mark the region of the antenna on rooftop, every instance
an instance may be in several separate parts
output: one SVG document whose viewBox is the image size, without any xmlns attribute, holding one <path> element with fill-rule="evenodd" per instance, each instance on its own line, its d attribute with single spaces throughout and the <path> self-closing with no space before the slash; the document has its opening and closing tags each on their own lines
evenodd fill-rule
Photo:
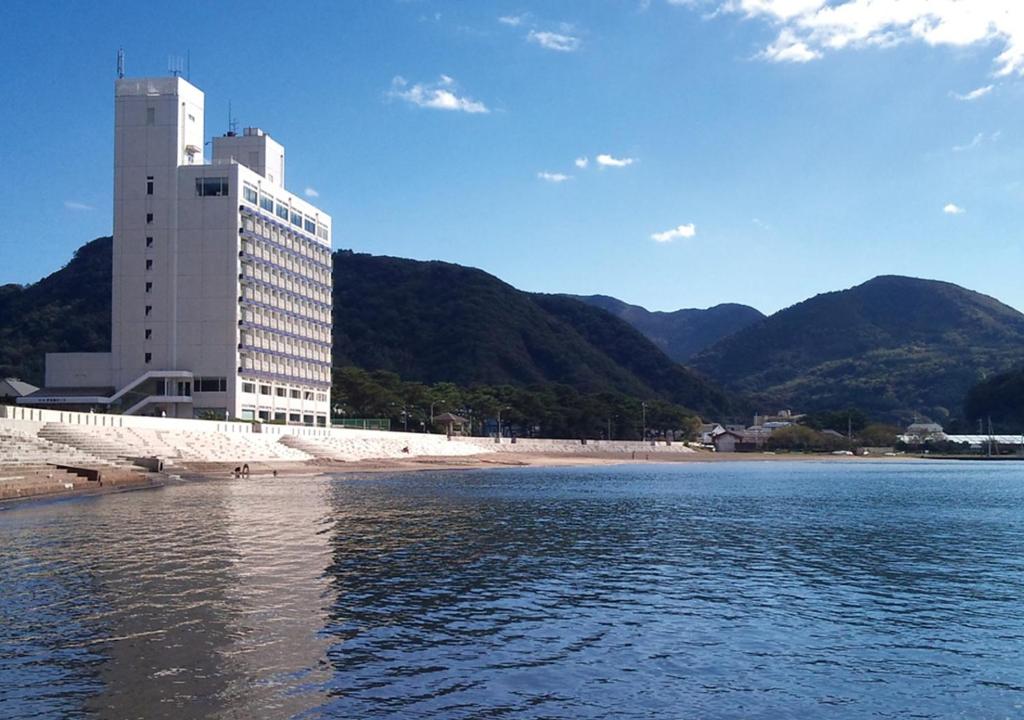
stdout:
<svg viewBox="0 0 1024 720">
<path fill-rule="evenodd" d="M 124 48 L 119 48 L 117 55 L 117 75 L 118 79 L 123 79 L 125 76 L 125 52 Z"/>
<path fill-rule="evenodd" d="M 227 136 L 232 137 L 237 134 L 237 122 L 234 118 L 232 111 L 232 104 L 229 99 L 228 112 L 228 129 Z"/>
<path fill-rule="evenodd" d="M 179 56 L 168 56 L 168 71 L 172 76 L 177 77 L 181 76 L 183 71 L 183 59 Z"/>
</svg>

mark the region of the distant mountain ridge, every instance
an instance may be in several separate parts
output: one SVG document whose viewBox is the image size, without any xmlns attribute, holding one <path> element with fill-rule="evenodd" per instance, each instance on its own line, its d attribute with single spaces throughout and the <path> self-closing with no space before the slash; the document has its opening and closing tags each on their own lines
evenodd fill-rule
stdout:
<svg viewBox="0 0 1024 720">
<path fill-rule="evenodd" d="M 693 356 L 724 338 L 765 318 L 764 314 L 752 307 L 734 303 L 724 303 L 705 309 L 682 309 L 674 311 L 650 311 L 643 307 L 626 303 L 616 298 L 604 295 L 572 296 L 577 299 L 594 306 L 599 307 L 624 320 L 640 331 L 673 359 L 684 364 Z"/>
<path fill-rule="evenodd" d="M 777 313 L 726 338 L 692 358 L 692 365 L 733 391 L 747 393 L 769 408 L 790 406 L 800 410 L 834 409 L 855 406 L 877 416 L 910 418 L 917 411 L 939 420 L 958 411 L 969 388 L 987 375 L 1019 364 L 1024 358 L 1024 315 L 994 299 L 947 282 L 897 276 L 880 276 L 850 289 L 821 294 Z"/>
<path fill-rule="evenodd" d="M 765 318 L 756 319 L 691 357 L 695 373 L 676 363 L 620 315 L 631 307 L 610 297 L 581 301 L 569 296 L 525 293 L 482 271 L 448 263 L 424 262 L 338 251 L 334 255 L 334 365 L 394 371 L 410 381 L 521 386 L 563 384 L 588 393 L 611 393 L 674 402 L 717 420 L 755 403 L 758 409 L 836 410 L 854 406 L 877 418 L 909 419 L 917 412 L 942 422 L 950 415 L 960 415 L 969 390 L 987 377 L 1024 365 L 1024 315 L 994 299 L 950 283 L 897 276 L 881 276 L 849 289 L 819 295 Z M 42 384 L 44 352 L 107 350 L 110 343 L 111 238 L 105 236 L 83 245 L 64 268 L 31 285 L 0 285 L 0 374 Z M 1005 387 L 1015 388 L 1019 373 L 979 386 L 969 404 L 970 412 L 1015 417 L 1000 399 Z M 738 316 L 752 319 L 757 311 L 739 306 Z M 703 318 L 716 318 L 712 307 Z M 727 316 L 737 307 L 725 305 Z"/>
</svg>

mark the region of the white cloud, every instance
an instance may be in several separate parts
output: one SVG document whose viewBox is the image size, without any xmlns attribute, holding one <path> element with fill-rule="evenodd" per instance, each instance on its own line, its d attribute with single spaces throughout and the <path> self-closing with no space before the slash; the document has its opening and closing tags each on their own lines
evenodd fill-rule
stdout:
<svg viewBox="0 0 1024 720">
<path fill-rule="evenodd" d="M 547 31 L 539 31 L 531 30 L 527 36 L 527 40 L 548 49 L 561 52 L 572 52 L 578 50 L 581 45 L 580 39 L 572 35 Z"/>
<path fill-rule="evenodd" d="M 963 47 L 993 43 L 1000 49 L 994 60 L 996 75 L 1024 74 L 1024 3 L 1017 0 L 716 0 L 716 13 L 732 13 L 767 21 L 778 29 L 778 36 L 759 56 L 768 60 L 784 62 L 805 62 L 821 57 L 828 52 L 848 48 L 887 46 L 916 41 L 932 46 Z M 684 5 L 697 3 L 673 2 Z"/>
<path fill-rule="evenodd" d="M 571 176 L 561 173 L 555 173 L 544 171 L 536 173 L 538 178 L 552 183 L 561 183 L 571 179 Z"/>
<path fill-rule="evenodd" d="M 69 210 L 82 211 L 90 211 L 95 209 L 94 207 L 88 204 L 76 201 L 66 200 L 64 202 L 64 207 Z"/>
<path fill-rule="evenodd" d="M 988 94 L 993 90 L 994 86 L 992 84 L 977 88 L 965 94 L 962 94 L 951 92 L 951 96 L 960 101 L 973 101 L 982 97 Z"/>
<path fill-rule="evenodd" d="M 955 152 L 961 152 L 973 149 L 982 143 L 985 137 L 985 133 L 977 133 L 970 142 L 962 145 L 956 145 L 951 148 Z"/>
<path fill-rule="evenodd" d="M 516 27 L 522 24 L 525 18 L 525 15 L 519 15 L 517 16 L 502 16 L 498 18 L 498 22 L 509 26 Z"/>
<path fill-rule="evenodd" d="M 775 41 L 759 54 L 761 58 L 776 62 L 793 62 L 802 63 L 821 58 L 821 53 L 812 49 L 804 42 L 800 40 L 791 32 L 783 29 Z"/>
<path fill-rule="evenodd" d="M 575 159 L 574 163 L 576 167 L 581 169 L 585 169 L 589 166 L 589 161 L 588 157 L 584 156 Z"/>
<path fill-rule="evenodd" d="M 388 93 L 389 97 L 400 99 L 419 107 L 451 111 L 459 111 L 473 114 L 490 112 L 484 103 L 457 94 L 455 80 L 448 75 L 441 75 L 437 83 L 417 83 L 410 86 L 406 79 L 397 75 L 392 81 L 391 88 Z"/>
<path fill-rule="evenodd" d="M 305 187 L 304 194 L 308 197 L 315 198 L 319 198 L 319 193 L 315 188 L 311 187 Z"/>
<path fill-rule="evenodd" d="M 650 238 L 656 242 L 661 243 L 668 243 L 681 238 L 693 238 L 696 234 L 696 226 L 692 223 L 680 225 L 667 231 L 653 233 Z"/>
<path fill-rule="evenodd" d="M 943 208 L 943 213 L 951 215 L 958 215 L 963 214 L 967 211 L 965 209 L 953 203 L 947 203 Z"/>
<path fill-rule="evenodd" d="M 625 167 L 634 163 L 636 159 L 632 158 L 617 158 L 607 154 L 599 154 L 596 158 L 596 162 L 603 167 Z"/>
</svg>

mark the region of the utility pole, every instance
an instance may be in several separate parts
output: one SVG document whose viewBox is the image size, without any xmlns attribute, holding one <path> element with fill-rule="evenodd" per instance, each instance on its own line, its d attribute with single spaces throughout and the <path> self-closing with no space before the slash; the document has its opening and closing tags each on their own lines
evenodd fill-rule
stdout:
<svg viewBox="0 0 1024 720">
<path fill-rule="evenodd" d="M 988 416 L 987 421 L 988 419 L 988 456 L 991 457 L 992 455 L 992 446 L 994 442 L 992 431 L 992 425 L 991 416 Z"/>
</svg>

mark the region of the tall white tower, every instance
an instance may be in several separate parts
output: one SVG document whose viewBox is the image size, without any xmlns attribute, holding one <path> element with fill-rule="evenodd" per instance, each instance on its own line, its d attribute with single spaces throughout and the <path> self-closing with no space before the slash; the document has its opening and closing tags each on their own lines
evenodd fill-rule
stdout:
<svg viewBox="0 0 1024 720">
<path fill-rule="evenodd" d="M 178 168 L 184 165 L 203 164 L 204 94 L 180 77 L 116 80 L 115 105 L 112 337 L 112 357 L 114 386 L 119 388 L 154 369 L 179 370 L 178 341 L 178 277 L 180 258 L 178 250 Z"/>
</svg>

